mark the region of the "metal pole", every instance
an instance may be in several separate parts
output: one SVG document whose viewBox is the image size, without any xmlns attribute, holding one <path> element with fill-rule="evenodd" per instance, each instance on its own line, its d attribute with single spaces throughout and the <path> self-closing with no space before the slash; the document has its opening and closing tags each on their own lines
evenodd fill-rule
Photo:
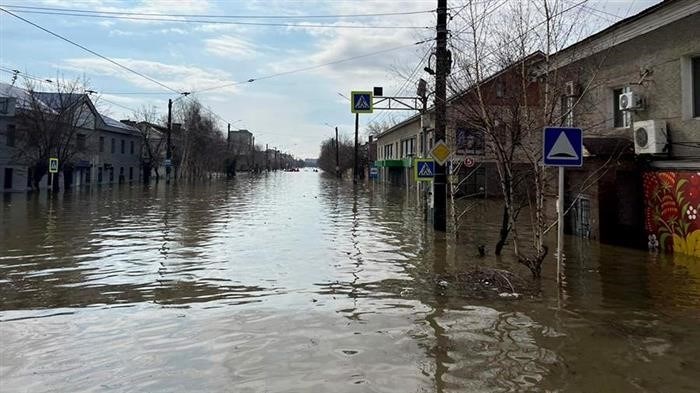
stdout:
<svg viewBox="0 0 700 393">
<path fill-rule="evenodd" d="M 434 102 L 436 119 L 435 124 L 435 143 L 445 140 L 446 128 L 446 80 L 448 69 L 447 59 L 448 55 L 447 48 L 447 0 L 437 0 L 437 21 L 436 28 L 437 32 L 436 43 L 436 73 L 435 96 Z M 446 231 L 446 169 L 444 165 L 435 165 L 434 188 L 434 198 L 433 226 L 436 231 Z"/>
<path fill-rule="evenodd" d="M 338 128 L 336 125 L 335 130 L 335 156 L 336 168 L 335 166 L 336 172 L 336 177 L 340 178 L 341 176 L 340 172 L 339 159 L 339 145 Z"/>
<path fill-rule="evenodd" d="M 359 170 L 358 165 L 358 151 L 359 147 L 358 143 L 359 125 L 359 113 L 355 113 L 355 132 L 354 155 L 353 178 L 353 183 L 358 183 L 358 174 Z"/>
<path fill-rule="evenodd" d="M 561 265 L 563 260 L 564 230 L 564 174 L 565 168 L 560 166 L 559 168 L 558 183 L 558 194 L 557 213 L 558 217 L 557 224 L 558 229 L 557 242 L 557 283 L 561 286 Z"/>
<path fill-rule="evenodd" d="M 170 182 L 172 159 L 171 137 L 172 131 L 172 99 L 168 99 L 168 126 L 167 130 L 166 163 L 166 171 L 166 183 Z"/>
</svg>

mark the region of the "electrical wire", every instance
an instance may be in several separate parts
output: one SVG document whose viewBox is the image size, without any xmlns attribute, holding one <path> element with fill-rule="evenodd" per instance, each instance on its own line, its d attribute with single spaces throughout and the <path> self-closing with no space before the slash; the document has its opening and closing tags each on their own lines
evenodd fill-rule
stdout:
<svg viewBox="0 0 700 393">
<path fill-rule="evenodd" d="M 13 70 L 0 66 L 0 71 L 15 75 L 20 75 L 26 78 L 31 79 L 37 81 L 41 83 L 47 83 L 52 85 L 59 86 L 58 82 L 42 78 L 28 74 L 24 72 L 17 72 Z M 111 104 L 128 110 L 134 113 L 138 111 L 133 108 L 112 101 L 100 96 L 99 100 L 104 101 Z M 85 86 L 81 86 L 85 94 L 89 94 Z"/>
<path fill-rule="evenodd" d="M 315 24 L 264 22 L 252 22 L 230 21 L 191 19 L 160 18 L 156 17 L 122 16 L 116 15 L 83 14 L 66 12 L 20 10 L 12 8 L 14 12 L 28 14 L 51 15 L 91 18 L 126 20 L 151 21 L 161 22 L 182 23 L 212 24 L 227 25 L 259 26 L 280 27 L 319 28 L 356 29 L 432 29 L 431 27 L 423 26 L 408 26 L 386 25 L 352 25 L 322 24 Z"/>
<path fill-rule="evenodd" d="M 46 7 L 13 5 L 0 5 L 2 7 L 23 9 L 49 11 L 62 11 L 80 13 L 119 15 L 147 16 L 168 17 L 188 17 L 211 18 L 234 19 L 303 19 L 326 18 L 342 18 L 398 16 L 435 13 L 435 9 L 427 10 L 396 12 L 359 14 L 348 14 L 306 15 L 228 15 L 224 14 L 220 15 L 214 14 L 175 14 L 155 13 L 116 11 L 104 11 L 79 9 Z"/>
<path fill-rule="evenodd" d="M 389 48 L 365 54 L 342 59 L 316 65 L 294 69 L 264 76 L 252 78 L 246 80 L 219 85 L 205 88 L 193 91 L 193 93 L 201 93 L 254 82 L 278 77 L 303 72 L 350 61 L 373 56 L 421 44 L 435 40 L 433 38 L 413 43 Z"/>
<path fill-rule="evenodd" d="M 112 59 L 88 48 L 59 34 L 54 32 L 35 23 L 11 12 L 1 7 L 0 10 L 45 32 L 73 45 L 85 51 L 111 63 L 123 69 L 141 77 L 166 89 L 176 93 L 180 95 L 181 92 L 157 80 L 139 72 Z"/>
</svg>

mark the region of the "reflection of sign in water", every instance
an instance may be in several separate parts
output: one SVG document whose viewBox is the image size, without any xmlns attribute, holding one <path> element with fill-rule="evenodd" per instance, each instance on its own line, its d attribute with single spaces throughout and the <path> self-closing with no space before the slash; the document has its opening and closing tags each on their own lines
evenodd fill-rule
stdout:
<svg viewBox="0 0 700 393">
<path fill-rule="evenodd" d="M 58 158 L 50 158 L 49 161 L 49 172 L 52 173 L 57 173 L 58 171 Z"/>
<path fill-rule="evenodd" d="M 414 177 L 416 181 L 429 181 L 433 179 L 435 171 L 435 162 L 431 159 L 416 159 L 414 167 Z"/>
<path fill-rule="evenodd" d="M 482 155 L 484 154 L 484 133 L 478 129 L 461 127 L 456 129 L 456 142 L 457 152 L 461 154 Z"/>
</svg>

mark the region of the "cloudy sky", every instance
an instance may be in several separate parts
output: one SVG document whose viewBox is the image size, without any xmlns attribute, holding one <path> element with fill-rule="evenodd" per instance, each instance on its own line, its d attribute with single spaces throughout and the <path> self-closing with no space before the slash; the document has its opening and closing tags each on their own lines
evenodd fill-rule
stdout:
<svg viewBox="0 0 700 393">
<path fill-rule="evenodd" d="M 111 116 L 120 119 L 133 117 L 133 110 L 152 105 L 164 114 L 167 110 L 167 100 L 178 96 L 172 90 L 189 92 L 219 116 L 222 129 L 230 122 L 233 128 L 247 128 L 255 134 L 257 143 L 274 146 L 301 157 L 317 157 L 319 142 L 335 133 L 328 125 L 339 126 L 341 133 L 349 137 L 353 132 L 354 120 L 345 97 L 351 91 L 383 86 L 386 94 L 415 94 L 415 79 L 426 76 L 418 65 L 431 44 L 413 45 L 418 41 L 434 37 L 435 1 L 355 0 L 312 1 L 292 0 L 245 1 L 231 0 L 72 0 L 14 1 L 0 0 L 3 8 L 27 20 L 23 21 L 0 11 L 0 81 L 9 82 L 14 70 L 43 79 L 84 77 L 101 97 L 101 107 Z M 585 4 L 592 31 L 659 2 L 654 0 L 591 0 Z M 27 21 L 66 38 L 143 75 L 127 71 L 106 60 L 31 25 Z M 361 116 L 361 126 L 392 119 L 385 113 Z M 467 0 L 453 0 L 447 4 L 457 9 Z M 410 113 L 392 115 L 397 119 Z M 157 80 L 157 84 L 142 76 Z"/>
</svg>

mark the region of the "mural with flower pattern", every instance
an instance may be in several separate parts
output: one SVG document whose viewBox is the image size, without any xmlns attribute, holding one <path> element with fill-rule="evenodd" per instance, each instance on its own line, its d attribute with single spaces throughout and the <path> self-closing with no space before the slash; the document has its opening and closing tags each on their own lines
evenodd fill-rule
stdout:
<svg viewBox="0 0 700 393">
<path fill-rule="evenodd" d="M 700 172 L 669 172 L 647 172 L 643 176 L 645 199 L 645 223 L 648 236 L 648 244 L 651 249 L 660 249 L 667 252 L 681 253 L 700 257 L 700 213 Z"/>
</svg>

